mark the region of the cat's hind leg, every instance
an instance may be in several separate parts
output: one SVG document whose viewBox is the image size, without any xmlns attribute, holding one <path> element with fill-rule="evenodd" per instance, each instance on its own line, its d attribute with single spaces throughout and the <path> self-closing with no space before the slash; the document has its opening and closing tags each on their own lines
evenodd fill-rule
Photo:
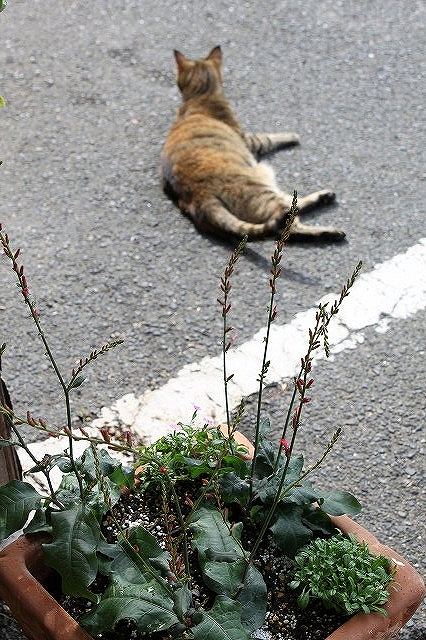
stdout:
<svg viewBox="0 0 426 640">
<path fill-rule="evenodd" d="M 308 225 L 301 222 L 299 217 L 297 215 L 291 227 L 290 233 L 290 237 L 294 239 L 319 240 L 323 240 L 340 241 L 344 239 L 346 235 L 344 231 L 330 226 Z"/>
<path fill-rule="evenodd" d="M 311 238 L 337 240 L 345 238 L 345 232 L 334 227 L 326 226 L 312 226 L 301 223 L 299 218 L 296 219 L 291 231 L 291 236 L 301 238 L 303 237 L 307 239 Z M 334 202 L 336 197 L 334 192 L 330 190 L 320 190 L 298 199 L 298 208 L 300 213 L 305 213 L 317 207 L 329 205 Z"/>
<path fill-rule="evenodd" d="M 320 190 L 298 199 L 298 208 L 301 213 L 307 212 L 316 207 L 325 206 L 331 204 L 335 201 L 336 197 L 335 193 L 330 190 Z M 290 199 L 290 196 L 287 197 Z"/>
<path fill-rule="evenodd" d="M 212 199 L 203 203 L 196 207 L 190 206 L 187 210 L 195 225 L 200 231 L 211 232 L 224 236 L 231 236 L 243 237 L 247 235 L 249 240 L 262 237 L 269 235 L 275 235 L 279 228 L 281 223 L 281 218 L 285 216 L 284 211 L 281 217 L 272 218 L 265 222 L 261 223 L 254 223 L 245 221 L 238 218 L 217 199 Z"/>
<path fill-rule="evenodd" d="M 300 141 L 299 137 L 296 133 L 288 132 L 283 133 L 248 133 L 244 134 L 244 139 L 248 147 L 253 154 L 260 156 L 272 153 L 291 146 L 298 145 Z"/>
</svg>

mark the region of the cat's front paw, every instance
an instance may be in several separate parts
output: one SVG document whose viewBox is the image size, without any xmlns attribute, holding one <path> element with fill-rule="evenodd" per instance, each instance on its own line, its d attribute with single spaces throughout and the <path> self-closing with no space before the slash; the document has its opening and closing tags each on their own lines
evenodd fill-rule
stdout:
<svg viewBox="0 0 426 640">
<path fill-rule="evenodd" d="M 322 232 L 320 237 L 324 240 L 335 241 L 337 242 L 342 241 L 346 238 L 346 234 L 343 230 L 331 227 L 329 228 L 325 228 Z"/>
<path fill-rule="evenodd" d="M 297 133 L 291 132 L 289 132 L 284 134 L 283 133 L 284 137 L 283 143 L 287 146 L 298 145 L 300 144 L 300 137 Z"/>
<path fill-rule="evenodd" d="M 336 199 L 336 193 L 330 190 L 325 190 L 321 192 L 320 191 L 319 199 L 319 203 L 323 205 L 327 205 L 332 204 Z"/>
</svg>

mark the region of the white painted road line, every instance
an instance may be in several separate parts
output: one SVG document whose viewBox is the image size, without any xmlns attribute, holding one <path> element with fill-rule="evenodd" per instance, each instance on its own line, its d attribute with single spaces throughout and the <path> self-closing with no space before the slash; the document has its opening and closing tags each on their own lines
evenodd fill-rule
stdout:
<svg viewBox="0 0 426 640">
<path fill-rule="evenodd" d="M 360 276 L 342 305 L 338 315 L 330 324 L 329 339 L 332 353 L 336 354 L 346 349 L 354 349 L 364 341 L 363 329 L 373 326 L 377 332 L 383 333 L 388 330 L 392 319 L 405 319 L 426 307 L 426 237 L 405 252 L 375 266 L 373 270 Z M 132 394 L 125 395 L 110 407 L 102 409 L 100 417 L 91 424 L 95 428 L 111 424 L 124 423 L 148 441 L 152 441 L 173 429 L 177 422 L 190 420 L 195 405 L 200 407 L 200 415 L 217 423 L 225 419 L 222 373 L 222 357 L 218 355 L 183 367 L 176 376 L 156 390 L 148 390 L 138 397 Z M 308 327 L 313 324 L 316 307 L 296 315 L 293 321 L 284 325 L 271 325 L 269 358 L 272 360 L 266 383 L 278 382 L 293 377 L 298 369 L 301 356 L 306 352 Z M 235 408 L 242 398 L 256 392 L 258 386 L 257 379 L 262 356 L 265 331 L 264 326 L 252 339 L 228 352 L 228 373 L 236 373 L 229 384 L 230 405 Z M 59 451 L 64 444 L 57 439 L 35 444 L 35 454 L 41 457 L 47 452 Z M 322 298 L 320 302 L 333 301 L 338 296 L 331 294 Z M 316 361 L 325 357 L 323 351 L 317 351 Z M 28 461 L 23 458 L 23 466 L 28 469 Z"/>
<path fill-rule="evenodd" d="M 373 325 L 379 331 L 387 330 L 390 319 L 404 319 L 426 307 L 426 237 L 405 252 L 375 267 L 371 272 L 360 276 L 342 305 L 338 315 L 330 325 L 330 343 L 333 354 L 349 348 L 355 348 L 365 339 L 360 330 Z M 104 420 L 122 419 L 140 434 L 151 440 L 170 430 L 170 423 L 188 420 L 192 414 L 194 404 L 201 407 L 201 415 L 222 422 L 225 416 L 221 355 L 184 366 L 176 376 L 159 389 L 148 391 L 138 398 L 128 394 L 109 409 L 103 409 L 98 425 Z M 307 329 L 313 323 L 316 309 L 312 308 L 296 315 L 291 323 L 284 325 L 272 325 L 269 356 L 272 361 L 266 383 L 278 382 L 294 376 L 307 346 Z M 256 381 L 260 367 L 265 331 L 264 326 L 252 339 L 228 352 L 228 371 L 236 374 L 229 384 L 230 405 L 236 408 L 242 397 L 255 393 L 258 385 Z M 320 301 L 334 301 L 337 295 L 329 294 Z M 326 356 L 318 352 L 316 360 Z"/>
</svg>

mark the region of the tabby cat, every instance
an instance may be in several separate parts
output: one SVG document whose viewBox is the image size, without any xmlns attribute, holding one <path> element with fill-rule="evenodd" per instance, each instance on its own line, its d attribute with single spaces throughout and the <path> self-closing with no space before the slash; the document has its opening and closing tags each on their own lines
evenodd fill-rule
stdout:
<svg viewBox="0 0 426 640">
<path fill-rule="evenodd" d="M 299 137 L 293 133 L 252 134 L 243 132 L 223 92 L 222 79 L 222 50 L 218 45 L 203 60 L 190 60 L 178 51 L 174 51 L 177 67 L 177 83 L 182 95 L 183 103 L 165 142 L 162 155 L 162 178 L 164 191 L 178 206 L 183 213 L 189 216 L 200 231 L 236 236 L 248 235 L 249 239 L 270 235 L 276 235 L 285 224 L 292 200 L 291 196 L 281 191 L 276 183 L 273 169 L 268 165 L 258 161 L 258 157 L 299 143 Z M 345 237 L 344 232 L 333 227 L 310 226 L 302 223 L 297 215 L 291 227 L 290 235 L 298 237 L 340 239 Z M 332 203 L 336 195 L 330 190 L 322 190 L 298 199 L 299 212 L 303 212 L 315 206 Z"/>
</svg>

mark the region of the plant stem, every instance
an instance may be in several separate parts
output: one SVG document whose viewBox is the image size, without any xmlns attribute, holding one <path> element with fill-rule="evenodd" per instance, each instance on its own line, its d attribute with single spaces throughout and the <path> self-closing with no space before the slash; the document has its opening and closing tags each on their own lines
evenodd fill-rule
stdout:
<svg viewBox="0 0 426 640">
<path fill-rule="evenodd" d="M 167 480 L 173 499 L 180 527 L 181 527 L 183 540 L 183 554 L 187 578 L 189 587 L 190 587 L 191 583 L 191 577 L 189 561 L 188 552 L 189 546 L 186 527 L 186 523 L 181 510 L 179 500 L 174 484 L 167 474 Z"/>
<path fill-rule="evenodd" d="M 114 513 L 110 492 L 104 475 L 101 469 L 97 450 L 95 444 L 90 444 L 94 459 L 96 478 L 104 499 L 104 503 L 107 507 L 111 516 L 124 544 L 129 550 L 131 554 L 135 559 L 136 563 L 141 565 L 147 573 L 161 585 L 167 592 L 170 597 L 173 597 L 173 591 L 164 579 L 154 571 L 147 561 L 145 561 L 134 548 L 127 538 L 126 533 L 122 528 L 120 523 Z"/>
<path fill-rule="evenodd" d="M 29 422 L 25 419 L 18 416 L 11 410 L 1 405 L 0 406 L 0 412 L 15 420 L 15 426 L 19 424 L 27 424 L 32 427 L 49 435 L 53 435 L 56 437 L 70 437 L 66 430 L 59 430 L 53 431 L 53 429 L 35 422 Z M 106 445 L 110 450 L 121 451 L 135 454 L 139 451 L 133 447 L 116 442 L 109 442 L 104 439 L 93 437 L 87 435 L 79 436 L 72 432 L 72 437 L 73 441 L 85 441 L 97 445 Z"/>
<path fill-rule="evenodd" d="M 48 470 L 42 468 L 42 462 L 38 460 L 33 454 L 25 442 L 25 441 L 19 431 L 13 423 L 12 420 L 10 424 L 12 430 L 17 438 L 19 442 L 19 444 L 25 451 L 34 463 L 36 466 L 40 466 L 41 471 L 45 477 L 47 482 L 51 499 L 53 504 L 55 504 L 58 508 L 63 509 L 64 507 L 58 500 L 52 484 Z"/>
<path fill-rule="evenodd" d="M 125 340 L 120 339 L 118 340 L 112 341 L 105 344 L 98 350 L 95 350 L 90 353 L 89 357 L 85 358 L 85 360 L 81 359 L 77 368 L 72 370 L 72 374 L 69 382 L 67 385 L 68 390 L 73 389 L 73 384 L 76 379 L 86 366 L 98 358 L 99 356 L 104 354 L 122 344 Z"/>
<path fill-rule="evenodd" d="M 274 473 L 277 470 L 283 447 L 283 442 L 286 436 L 291 414 L 294 404 L 297 392 L 299 391 L 300 400 L 298 410 L 294 417 L 293 426 L 293 433 L 288 456 L 290 458 L 293 450 L 295 435 L 299 425 L 307 387 L 313 385 L 313 380 L 308 382 L 307 377 L 311 370 L 312 362 L 311 353 L 320 346 L 319 339 L 323 337 L 326 356 L 328 357 L 330 353 L 328 342 L 328 326 L 333 316 L 337 314 L 342 303 L 345 297 L 349 295 L 350 290 L 358 276 L 362 266 L 362 262 L 359 262 L 350 277 L 343 286 L 338 301 L 337 298 L 331 307 L 329 312 L 326 311 L 327 304 L 319 304 L 316 314 L 316 323 L 314 329 L 309 329 L 309 340 L 308 349 L 306 354 L 302 361 L 301 367 L 297 376 L 294 381 L 294 388 L 280 440 L 278 451 L 274 466 Z"/>
<path fill-rule="evenodd" d="M 170 566 L 175 576 L 178 576 L 180 568 L 178 562 L 178 553 L 172 533 L 173 533 L 170 515 L 169 495 L 168 495 L 165 483 L 161 483 L 161 499 L 162 503 L 163 519 L 166 529 L 166 547 L 170 555 Z"/>
<path fill-rule="evenodd" d="M 225 400 L 228 440 L 231 447 L 232 432 L 229 403 L 228 384 L 233 375 L 228 376 L 227 371 L 226 354 L 232 344 L 228 339 L 228 333 L 233 329 L 227 323 L 227 317 L 231 307 L 229 300 L 229 295 L 232 287 L 231 282 L 231 276 L 234 270 L 235 265 L 246 246 L 248 237 L 246 235 L 241 241 L 237 247 L 232 253 L 225 269 L 224 274 L 221 278 L 221 290 L 223 295 L 223 299 L 217 299 L 222 308 L 223 329 L 222 338 L 223 379 L 224 385 Z"/>
<path fill-rule="evenodd" d="M 292 204 L 287 219 L 286 224 L 280 237 L 276 242 L 276 248 L 271 258 L 271 277 L 269 281 L 270 289 L 270 297 L 266 335 L 264 339 L 264 347 L 262 364 L 259 377 L 259 388 L 258 392 L 256 420 L 254 444 L 254 453 L 252 461 L 250 477 L 250 502 L 252 498 L 252 483 L 255 471 L 257 457 L 260 437 L 260 422 L 262 399 L 264 380 L 270 364 L 267 360 L 267 356 L 271 324 L 275 318 L 277 311 L 274 304 L 276 289 L 276 282 L 281 273 L 281 269 L 280 265 L 282 258 L 285 243 L 290 233 L 291 226 L 298 212 L 297 203 L 297 192 L 294 191 Z"/>
<path fill-rule="evenodd" d="M 294 383 L 294 388 L 288 409 L 284 426 L 281 436 L 280 441 L 278 452 L 274 466 L 274 473 L 278 469 L 279 462 L 283 447 L 281 440 L 284 440 L 286 435 L 289 422 L 291 413 L 293 408 L 296 395 L 297 391 L 297 387 Z M 299 371 L 299 378 L 301 374 Z"/>
<path fill-rule="evenodd" d="M 209 490 L 212 489 L 213 483 L 213 474 L 209 481 L 203 488 L 198 498 L 194 501 L 193 505 L 188 513 L 185 518 L 185 524 L 187 525 L 190 521 L 194 513 L 198 509 Z"/>
<path fill-rule="evenodd" d="M 223 451 L 223 453 L 219 460 L 216 468 L 212 474 L 209 480 L 202 490 L 198 497 L 193 504 L 189 512 L 186 516 L 184 521 L 187 526 L 191 518 L 194 513 L 199 507 L 204 498 L 208 492 L 214 487 L 222 466 L 223 458 L 227 451 Z M 244 405 L 240 403 L 241 413 Z"/>
<path fill-rule="evenodd" d="M 269 309 L 266 336 L 263 343 L 265 343 L 263 357 L 261 371 L 259 377 L 259 386 L 257 402 L 256 425 L 255 430 L 254 453 L 252 461 L 250 477 L 252 481 L 254 476 L 255 468 L 259 445 L 260 433 L 260 424 L 261 408 L 264 380 L 268 369 L 269 363 L 266 362 L 270 330 L 272 319 L 272 314 L 275 290 L 276 289 L 272 288 Z M 252 487 L 252 483 L 250 483 L 250 497 L 251 499 Z"/>
<path fill-rule="evenodd" d="M 255 556 L 270 524 L 280 500 L 282 491 L 287 473 L 300 423 L 303 407 L 309 400 L 306 396 L 306 390 L 314 383 L 313 379 L 308 381 L 308 376 L 312 368 L 312 352 L 320 347 L 319 337 L 323 336 L 326 355 L 330 353 L 328 342 L 327 328 L 332 317 L 338 313 L 342 301 L 349 293 L 362 267 L 362 263 L 360 261 L 342 289 L 339 299 L 335 301 L 327 313 L 327 304 L 320 303 L 315 317 L 316 321 L 314 329 L 309 329 L 309 341 L 307 353 L 301 361 L 301 367 L 298 377 L 294 380 L 295 385 L 283 430 L 278 452 L 274 467 L 274 474 L 277 470 L 281 453 L 284 446 L 284 441 L 297 392 L 299 392 L 299 404 L 293 415 L 293 432 L 290 445 L 286 454 L 286 461 L 281 476 L 280 482 L 270 509 L 264 520 L 261 530 L 250 554 L 249 563 L 253 562 Z M 315 470 L 320 465 L 331 450 L 340 435 L 341 431 L 339 428 L 335 433 L 324 453 L 316 463 L 286 488 L 286 494 L 303 479 Z M 244 577 L 247 571 L 246 567 Z"/>
<path fill-rule="evenodd" d="M 302 364 L 298 376 L 294 381 L 294 389 L 287 414 L 279 445 L 278 452 L 274 467 L 274 472 L 277 470 L 283 447 L 282 442 L 286 435 L 291 412 L 292 411 L 297 391 L 299 391 L 299 403 L 298 408 L 293 417 L 293 432 L 285 466 L 287 469 L 292 454 L 297 433 L 299 426 L 303 407 L 305 403 L 305 395 L 308 382 L 307 377 L 311 370 L 312 363 L 311 354 L 315 346 L 318 342 L 318 329 L 322 317 L 320 311 L 316 311 L 316 323 L 313 331 L 309 330 L 309 341 L 307 353 L 302 360 Z"/>
<path fill-rule="evenodd" d="M 217 482 L 217 476 L 213 484 L 217 508 L 222 518 L 224 524 L 228 530 L 229 534 L 234 540 L 240 548 L 241 551 L 244 558 L 247 559 L 247 553 L 238 537 L 234 536 L 232 531 L 232 527 L 228 519 L 228 510 L 225 508 L 220 495 L 220 491 Z"/>
<path fill-rule="evenodd" d="M 277 507 L 281 499 L 286 495 L 305 478 L 319 467 L 334 446 L 341 433 L 341 429 L 339 427 L 333 435 L 328 445 L 320 458 L 316 461 L 314 465 L 309 468 L 296 480 L 287 487 L 283 495 L 282 492 L 288 467 L 289 457 L 288 459 L 282 473 L 280 483 L 275 495 L 273 502 L 265 518 L 260 532 L 254 544 L 247 563 L 253 563 L 256 554 L 274 515 Z"/>
<path fill-rule="evenodd" d="M 28 307 L 33 320 L 37 328 L 40 337 L 42 341 L 49 359 L 64 393 L 67 419 L 69 448 L 69 455 L 72 469 L 78 482 L 80 495 L 83 500 L 84 494 L 82 480 L 75 463 L 73 451 L 72 426 L 69 394 L 69 390 L 65 382 L 50 348 L 40 323 L 38 310 L 36 308 L 35 303 L 31 300 L 23 266 L 19 267 L 17 260 L 19 254 L 19 250 L 14 254 L 10 246 L 7 234 L 3 234 L 0 229 L 0 241 L 6 255 L 12 262 L 14 271 L 16 275 L 21 292 Z"/>
<path fill-rule="evenodd" d="M 28 420 L 19 416 L 12 411 L 1 405 L 0 406 L 0 413 L 3 413 L 15 421 L 15 426 L 18 424 L 26 424 L 42 432 L 54 437 L 62 437 L 69 438 L 69 432 L 68 427 L 65 427 L 61 430 L 57 429 L 53 431 L 53 427 L 45 426 L 34 421 L 29 422 Z M 138 453 L 138 449 L 118 442 L 108 441 L 104 439 L 89 436 L 88 433 L 82 436 L 78 436 L 73 431 L 72 436 L 73 441 L 83 441 L 97 445 L 105 445 L 109 450 L 120 451 L 134 454 Z"/>
<path fill-rule="evenodd" d="M 31 314 L 36 325 L 50 361 L 53 367 L 63 391 L 64 395 L 66 410 L 68 433 L 69 456 L 72 469 L 76 477 L 78 483 L 80 496 L 83 500 L 84 496 L 84 490 L 81 476 L 75 463 L 73 448 L 73 443 L 72 424 L 70 402 L 69 390 L 57 365 L 41 326 L 39 319 L 33 308 L 33 304 L 26 298 L 26 302 L 30 309 Z"/>
</svg>

